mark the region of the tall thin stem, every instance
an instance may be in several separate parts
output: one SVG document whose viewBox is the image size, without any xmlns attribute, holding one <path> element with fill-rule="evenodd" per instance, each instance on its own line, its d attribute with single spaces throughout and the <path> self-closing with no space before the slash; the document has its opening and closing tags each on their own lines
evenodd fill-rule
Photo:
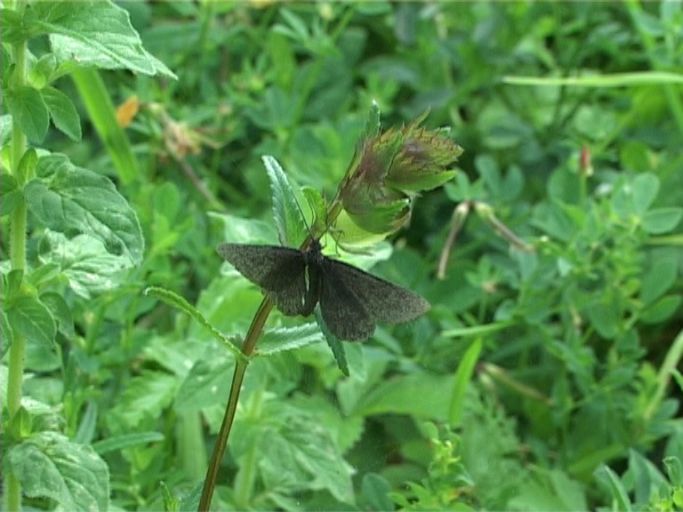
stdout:
<svg viewBox="0 0 683 512">
<path fill-rule="evenodd" d="M 24 336 L 14 333 L 12 343 L 9 349 L 7 392 L 8 425 L 12 425 L 12 420 L 20 409 L 21 401 L 26 340 Z M 26 266 L 26 245 L 27 209 L 23 200 L 12 212 L 10 218 L 10 260 L 12 270 L 23 271 Z M 19 164 L 26 149 L 26 137 L 17 120 L 13 119 L 12 127 L 11 154 L 11 169 L 20 187 L 24 186 L 24 177 L 19 175 Z M 12 49 L 15 67 L 11 78 L 13 87 L 23 87 L 26 82 L 26 59 L 27 45 L 25 41 L 13 45 Z M 8 471 L 5 480 L 5 510 L 18 512 L 21 508 L 21 484 L 12 472 Z M 17 2 L 16 7 L 19 11 L 23 9 L 23 2 Z M 10 439 L 14 441 L 12 432 L 7 428 Z"/>
</svg>

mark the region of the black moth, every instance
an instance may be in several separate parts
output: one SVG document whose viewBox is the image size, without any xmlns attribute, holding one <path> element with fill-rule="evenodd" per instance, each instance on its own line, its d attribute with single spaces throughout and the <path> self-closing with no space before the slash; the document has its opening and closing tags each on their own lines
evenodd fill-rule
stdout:
<svg viewBox="0 0 683 512">
<path fill-rule="evenodd" d="M 286 315 L 310 315 L 318 302 L 325 325 L 337 338 L 351 341 L 364 340 L 373 334 L 376 322 L 397 323 L 412 320 L 427 311 L 431 305 L 420 296 L 350 265 L 324 256 L 318 240 L 313 240 L 307 249 L 300 250 L 278 246 L 224 243 L 218 247 L 219 254 L 228 261 L 245 277 L 265 290 L 279 310 Z"/>
</svg>

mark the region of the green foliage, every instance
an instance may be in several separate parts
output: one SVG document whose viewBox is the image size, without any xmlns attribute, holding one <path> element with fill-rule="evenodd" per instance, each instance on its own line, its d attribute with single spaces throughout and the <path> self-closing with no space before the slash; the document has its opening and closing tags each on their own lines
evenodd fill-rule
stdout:
<svg viewBox="0 0 683 512">
<path fill-rule="evenodd" d="M 19 488 L 26 510 L 196 510 L 236 364 L 248 365 L 225 456 L 220 463 L 213 509 L 300 510 L 678 510 L 683 508 L 683 425 L 681 417 L 683 338 L 683 189 L 680 3 L 438 3 L 24 2 L 0 12 L 3 114 L 0 118 L 0 211 L 2 295 L 0 338 L 5 510 Z M 433 306 L 427 315 L 406 325 L 383 326 L 364 344 L 335 344 L 312 319 L 286 317 L 273 309 L 250 358 L 239 352 L 263 294 L 220 260 L 214 248 L 223 241 L 301 246 L 310 231 L 323 236 L 324 253 L 360 266 L 425 296 Z M 329 214 L 341 182 L 360 170 L 362 179 L 336 217 Z M 128 126 L 118 125 L 116 106 L 134 97 L 140 108 Z M 455 165 L 438 151 L 465 148 Z"/>
</svg>

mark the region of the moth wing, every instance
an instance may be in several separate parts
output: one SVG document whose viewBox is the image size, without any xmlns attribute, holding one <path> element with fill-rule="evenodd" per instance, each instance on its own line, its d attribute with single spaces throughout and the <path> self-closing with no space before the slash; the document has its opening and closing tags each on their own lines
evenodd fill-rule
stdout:
<svg viewBox="0 0 683 512">
<path fill-rule="evenodd" d="M 327 265 L 333 268 L 335 273 L 346 286 L 359 300 L 375 321 L 387 323 L 399 323 L 413 320 L 430 309 L 430 305 L 423 297 L 408 290 L 343 262 L 326 258 Z"/>
<path fill-rule="evenodd" d="M 307 293 L 305 272 L 306 266 L 302 252 L 295 249 L 277 246 L 242 244 L 227 244 L 218 246 L 218 253 L 229 262 L 245 277 L 266 291 L 277 307 L 284 314 L 290 316 L 304 314 L 310 314 L 309 306 L 305 299 Z"/>
<path fill-rule="evenodd" d="M 340 277 L 335 268 L 323 260 L 320 299 L 320 308 L 323 319 L 329 330 L 338 338 L 342 340 L 355 341 L 365 340 L 373 334 L 375 327 L 374 321 L 357 296 L 351 291 Z"/>
</svg>

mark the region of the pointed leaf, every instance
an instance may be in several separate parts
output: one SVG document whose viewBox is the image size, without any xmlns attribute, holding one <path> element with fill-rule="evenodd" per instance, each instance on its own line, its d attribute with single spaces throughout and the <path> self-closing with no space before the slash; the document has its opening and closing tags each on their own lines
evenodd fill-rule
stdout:
<svg viewBox="0 0 683 512">
<path fill-rule="evenodd" d="M 54 124 L 57 128 L 73 140 L 77 141 L 81 139 L 81 126 L 79 116 L 73 103 L 69 97 L 57 89 L 52 87 L 47 87 L 42 90 L 42 95 Z"/>
<path fill-rule="evenodd" d="M 138 264 L 143 258 L 144 242 L 137 216 L 109 179 L 86 169 L 73 165 L 66 156 L 57 154 L 43 157 L 38 162 L 38 178 L 31 181 L 25 186 L 25 193 L 30 211 L 39 223 L 70 238 L 78 234 L 88 234 L 102 241 L 109 253 L 128 258 L 132 264 Z"/>
<path fill-rule="evenodd" d="M 56 501 L 64 510 L 89 512 L 95 510 L 109 510 L 109 473 L 107 465 L 89 446 L 70 442 L 66 437 L 55 432 L 45 431 L 31 437 L 20 444 L 11 448 L 6 456 L 12 472 L 21 482 L 24 493 L 30 497 L 48 498 Z"/>
<path fill-rule="evenodd" d="M 24 87 L 12 88 L 6 91 L 5 96 L 9 112 L 22 130 L 31 142 L 37 143 L 41 143 L 47 133 L 49 122 L 48 108 L 39 91 L 31 87 L 23 86 Z"/>
</svg>

